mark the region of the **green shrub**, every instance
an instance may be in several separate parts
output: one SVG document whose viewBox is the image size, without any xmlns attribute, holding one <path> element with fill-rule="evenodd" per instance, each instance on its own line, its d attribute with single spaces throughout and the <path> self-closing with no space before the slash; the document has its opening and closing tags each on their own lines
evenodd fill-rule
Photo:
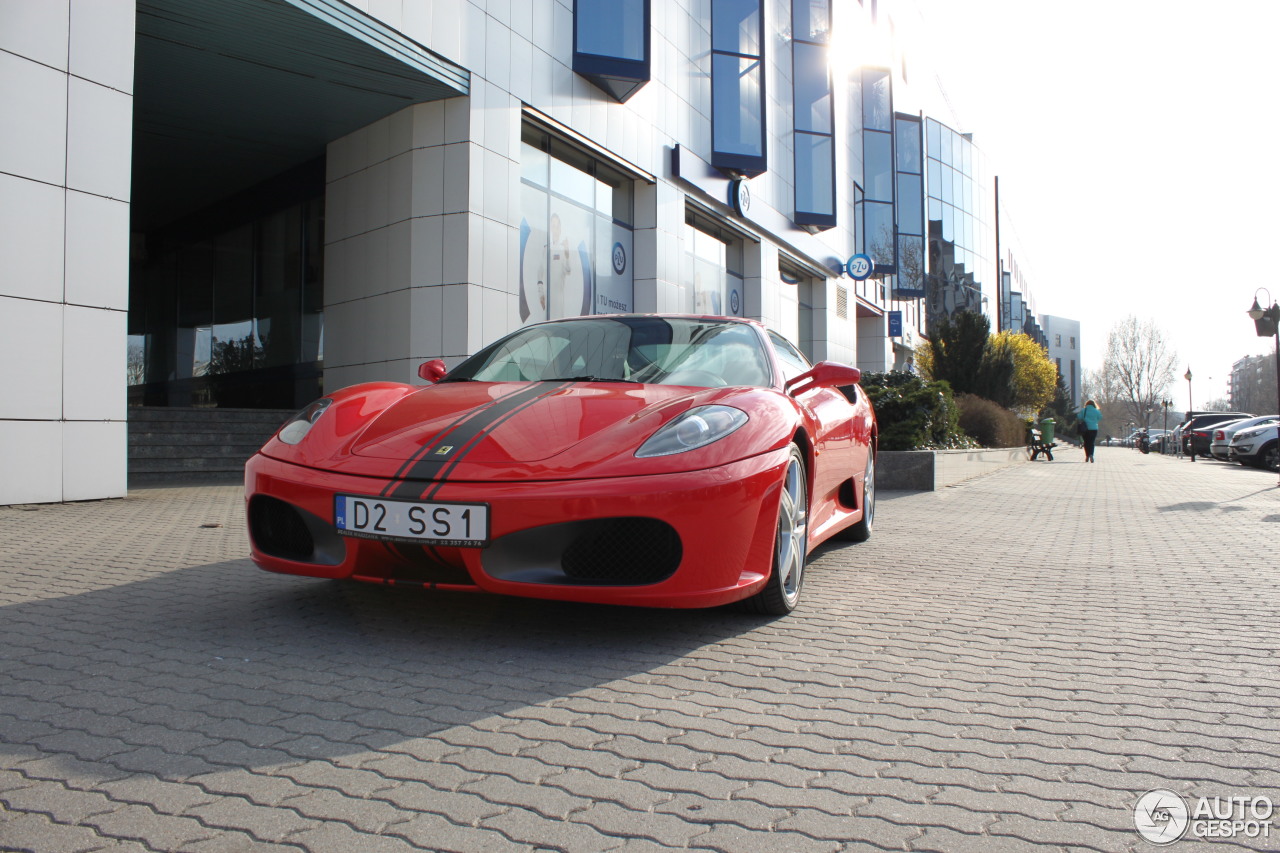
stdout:
<svg viewBox="0 0 1280 853">
<path fill-rule="evenodd" d="M 961 432 L 958 421 L 959 413 L 949 385 L 945 382 L 930 382 L 913 373 L 901 371 L 883 373 L 864 373 L 860 383 L 875 408 L 879 429 L 879 447 L 883 450 L 944 449 L 974 447 L 975 443 Z"/>
<path fill-rule="evenodd" d="M 994 402 L 971 394 L 961 394 L 956 397 L 956 403 L 959 409 L 959 424 L 963 430 L 983 447 L 994 448 L 1015 447 L 1025 445 L 1027 424 L 1025 420 Z"/>
</svg>

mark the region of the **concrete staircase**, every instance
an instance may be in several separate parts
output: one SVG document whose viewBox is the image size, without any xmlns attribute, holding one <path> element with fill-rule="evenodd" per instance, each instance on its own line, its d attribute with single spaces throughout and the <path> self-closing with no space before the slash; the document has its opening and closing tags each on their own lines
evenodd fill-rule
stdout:
<svg viewBox="0 0 1280 853">
<path fill-rule="evenodd" d="M 131 407 L 128 411 L 128 478 L 130 486 L 179 482 L 232 482 L 242 477 L 244 463 L 296 410 L 202 408 Z"/>
</svg>

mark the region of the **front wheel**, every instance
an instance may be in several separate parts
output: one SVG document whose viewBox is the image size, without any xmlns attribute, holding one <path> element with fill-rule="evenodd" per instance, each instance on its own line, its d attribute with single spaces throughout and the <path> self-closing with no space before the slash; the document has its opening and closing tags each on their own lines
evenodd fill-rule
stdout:
<svg viewBox="0 0 1280 853">
<path fill-rule="evenodd" d="M 1280 470 L 1280 442 L 1273 442 L 1262 449 L 1258 455 L 1260 462 L 1259 467 L 1269 470 L 1274 471 Z"/>
<path fill-rule="evenodd" d="M 764 587 L 757 593 L 744 601 L 745 608 L 751 612 L 779 615 L 789 614 L 796 606 L 800 596 L 807 553 L 807 479 L 804 459 L 799 449 L 792 445 L 782 482 L 782 493 L 780 498 L 772 568 Z"/>
</svg>

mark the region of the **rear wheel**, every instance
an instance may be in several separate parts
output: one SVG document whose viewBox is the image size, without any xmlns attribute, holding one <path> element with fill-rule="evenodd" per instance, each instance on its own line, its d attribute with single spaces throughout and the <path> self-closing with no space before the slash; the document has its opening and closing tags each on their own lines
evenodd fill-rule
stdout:
<svg viewBox="0 0 1280 853">
<path fill-rule="evenodd" d="M 803 581 L 807 546 L 807 479 L 804 459 L 798 448 L 793 444 L 783 477 L 771 573 L 764 586 L 758 593 L 744 601 L 744 606 L 749 611 L 774 615 L 784 615 L 791 612 L 798 602 Z"/>
</svg>

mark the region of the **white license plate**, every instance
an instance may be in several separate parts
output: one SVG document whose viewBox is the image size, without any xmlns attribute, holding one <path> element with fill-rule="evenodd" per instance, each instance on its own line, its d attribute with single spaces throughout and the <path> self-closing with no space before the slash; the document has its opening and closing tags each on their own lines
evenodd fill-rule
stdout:
<svg viewBox="0 0 1280 853">
<path fill-rule="evenodd" d="M 450 546 L 479 547 L 487 544 L 489 531 L 488 506 L 484 504 L 414 502 L 338 494 L 335 498 L 335 526 L 340 534 L 354 537 L 403 541 Z"/>
</svg>

